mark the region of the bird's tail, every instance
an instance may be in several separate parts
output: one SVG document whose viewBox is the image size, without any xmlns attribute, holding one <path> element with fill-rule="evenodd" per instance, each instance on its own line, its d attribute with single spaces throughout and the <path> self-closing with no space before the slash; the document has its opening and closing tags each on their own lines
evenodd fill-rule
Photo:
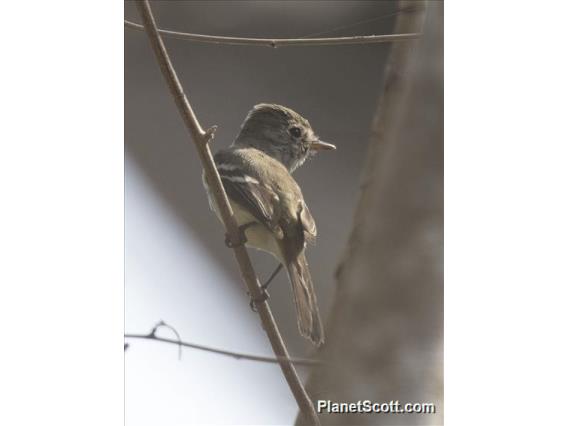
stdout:
<svg viewBox="0 0 568 426">
<path fill-rule="evenodd" d="M 301 335 L 312 341 L 314 345 L 319 346 L 324 342 L 324 331 L 322 322 L 320 316 L 315 292 L 308 266 L 306 258 L 304 253 L 300 253 L 298 257 L 293 260 L 286 265 L 291 284 L 292 284 L 293 296 L 297 314 L 298 327 Z"/>
</svg>

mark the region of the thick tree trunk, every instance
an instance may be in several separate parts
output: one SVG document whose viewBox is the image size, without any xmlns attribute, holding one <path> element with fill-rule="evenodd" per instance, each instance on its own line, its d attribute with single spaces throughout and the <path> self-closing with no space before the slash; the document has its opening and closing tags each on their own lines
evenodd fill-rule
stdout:
<svg viewBox="0 0 568 426">
<path fill-rule="evenodd" d="M 337 414 L 322 412 L 322 424 L 338 425 L 397 424 L 442 424 L 443 378 L 443 7 L 442 2 L 420 3 L 411 4 L 419 9 L 399 16 L 395 33 L 417 31 L 424 25 L 424 33 L 420 41 L 393 44 L 384 90 L 373 127 L 373 138 L 363 174 L 362 189 L 347 250 L 337 270 L 337 287 L 334 305 L 327 326 L 328 341 L 319 355 L 328 363 L 314 370 L 308 381 L 308 391 L 317 405 L 317 401 L 350 402 L 369 400 L 373 402 L 430 402 L 435 404 L 436 414 Z"/>
</svg>

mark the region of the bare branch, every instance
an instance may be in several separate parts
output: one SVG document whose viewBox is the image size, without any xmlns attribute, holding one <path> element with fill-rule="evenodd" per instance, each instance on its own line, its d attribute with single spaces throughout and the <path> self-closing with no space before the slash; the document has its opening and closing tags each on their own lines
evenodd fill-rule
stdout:
<svg viewBox="0 0 568 426">
<path fill-rule="evenodd" d="M 233 241 L 239 241 L 239 230 L 225 191 L 223 187 L 208 144 L 214 134 L 213 127 L 206 132 L 202 129 L 184 92 L 160 35 L 148 0 L 137 0 L 136 4 L 143 21 L 145 29 L 162 72 L 182 117 L 197 149 L 211 191 L 219 211 L 228 236 Z M 286 347 L 268 304 L 265 300 L 256 304 L 261 321 L 283 373 L 301 411 L 304 416 L 310 424 L 320 425 L 314 406 L 299 378 L 293 364 L 282 360 L 290 358 Z M 247 251 L 243 245 L 232 247 L 243 279 L 253 300 L 261 300 L 262 290 Z"/>
<path fill-rule="evenodd" d="M 342 37 L 320 38 L 271 39 L 267 38 L 249 38 L 239 37 L 217 36 L 187 33 L 160 29 L 158 31 L 162 36 L 190 41 L 205 43 L 229 45 L 240 45 L 257 46 L 275 48 L 282 47 L 305 46 L 342 45 L 354 45 L 371 44 L 412 40 L 420 37 L 419 33 L 376 35 Z M 144 30 L 144 26 L 125 19 L 125 27 L 138 30 Z"/>
<path fill-rule="evenodd" d="M 181 360 L 182 348 L 182 340 L 180 335 L 178 331 L 172 326 L 166 323 L 162 320 L 159 321 L 154 327 L 151 332 L 150 331 L 149 337 L 156 337 L 156 333 L 157 331 L 160 327 L 164 327 L 170 330 L 176 335 L 178 344 L 178 359 Z"/>
<path fill-rule="evenodd" d="M 321 362 L 317 360 L 298 358 L 292 358 L 270 357 L 247 354 L 231 351 L 215 348 L 203 345 L 196 344 L 173 339 L 159 337 L 153 334 L 124 334 L 124 338 L 141 339 L 152 340 L 164 343 L 174 344 L 176 345 L 223 355 L 232 357 L 236 359 L 240 359 L 270 363 L 277 363 L 281 362 L 290 363 L 301 366 L 310 366 L 319 365 Z M 125 350 L 131 346 L 127 342 L 125 345 Z"/>
</svg>

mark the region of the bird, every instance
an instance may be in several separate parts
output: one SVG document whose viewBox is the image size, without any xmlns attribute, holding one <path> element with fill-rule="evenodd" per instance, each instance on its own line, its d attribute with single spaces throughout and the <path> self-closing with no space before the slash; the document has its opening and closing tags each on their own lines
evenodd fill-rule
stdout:
<svg viewBox="0 0 568 426">
<path fill-rule="evenodd" d="M 335 145 L 322 141 L 313 130 L 308 120 L 289 108 L 276 104 L 262 103 L 255 106 L 248 112 L 234 141 L 228 148 L 219 150 L 214 156 L 214 161 L 232 208 L 245 245 L 269 253 L 277 259 L 279 266 L 263 286 L 263 291 L 283 266 L 286 270 L 291 285 L 299 332 L 317 347 L 325 342 L 324 330 L 317 302 L 317 298 L 306 257 L 307 243 L 314 243 L 317 235 L 316 224 L 305 201 L 300 187 L 291 174 L 309 158 L 320 151 L 336 149 Z M 211 208 L 222 222 L 204 173 L 203 179 Z"/>
</svg>

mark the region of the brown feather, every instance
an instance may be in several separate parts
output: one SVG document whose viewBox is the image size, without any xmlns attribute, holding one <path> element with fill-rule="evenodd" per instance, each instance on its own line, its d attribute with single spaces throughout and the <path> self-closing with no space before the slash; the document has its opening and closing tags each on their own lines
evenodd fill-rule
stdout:
<svg viewBox="0 0 568 426">
<path fill-rule="evenodd" d="M 305 255 L 302 251 L 298 257 L 286 265 L 292 287 L 294 303 L 296 308 L 298 325 L 301 335 L 309 339 L 317 346 L 323 344 L 325 339 L 323 327 L 319 311 L 315 292 Z"/>
</svg>

